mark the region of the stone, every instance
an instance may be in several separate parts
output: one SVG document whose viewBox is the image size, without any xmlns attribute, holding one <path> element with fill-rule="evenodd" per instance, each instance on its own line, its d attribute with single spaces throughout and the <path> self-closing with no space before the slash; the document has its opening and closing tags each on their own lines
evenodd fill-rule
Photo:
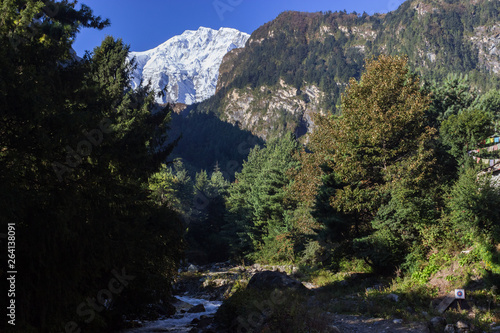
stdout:
<svg viewBox="0 0 500 333">
<path fill-rule="evenodd" d="M 189 313 L 198 313 L 205 312 L 206 310 L 203 304 L 199 304 L 195 306 L 194 306 L 187 311 Z"/>
<path fill-rule="evenodd" d="M 164 316 L 168 317 L 173 316 L 176 312 L 176 307 L 169 303 L 165 303 L 163 304 L 155 304 L 151 305 L 150 312 L 151 314 L 155 314 L 157 316 Z"/>
<path fill-rule="evenodd" d="M 444 333 L 456 333 L 454 325 L 450 324 L 446 325 L 445 330 L 444 328 Z"/>
<path fill-rule="evenodd" d="M 456 327 L 459 329 L 468 329 L 469 327 L 470 326 L 466 323 L 462 321 L 458 321 L 456 324 Z"/>
<path fill-rule="evenodd" d="M 280 288 L 278 289 L 290 288 L 298 290 L 307 290 L 307 288 L 300 282 L 291 278 L 284 273 L 269 271 L 264 271 L 255 274 L 250 280 L 247 287 L 257 289 L 271 289 Z"/>
<path fill-rule="evenodd" d="M 446 324 L 446 319 L 442 317 L 433 317 L 430 321 L 432 327 L 437 328 L 444 327 Z"/>
<path fill-rule="evenodd" d="M 391 293 L 387 295 L 387 298 L 395 302 L 398 302 L 399 300 L 399 296 L 395 294 Z"/>
<path fill-rule="evenodd" d="M 412 323 L 408 331 L 411 332 L 427 333 L 431 333 L 431 332 L 427 324 L 428 323 Z M 443 331 L 439 331 L 440 333 Z"/>
<path fill-rule="evenodd" d="M 415 314 L 416 313 L 414 308 L 410 307 L 412 306 L 407 306 L 406 309 L 407 312 L 411 314 Z"/>
<path fill-rule="evenodd" d="M 466 322 L 460 321 L 456 322 L 457 332 L 462 333 L 470 332 L 469 331 L 469 326 Z"/>
<path fill-rule="evenodd" d="M 340 329 L 335 326 L 329 326 L 327 330 L 328 333 L 341 333 Z"/>
<path fill-rule="evenodd" d="M 195 273 L 193 272 L 198 272 L 198 267 L 192 264 L 188 267 L 187 271 L 190 272 Z"/>
<path fill-rule="evenodd" d="M 208 316 L 202 315 L 199 319 L 197 318 L 193 319 L 193 321 L 191 321 L 191 325 L 197 325 L 195 326 L 199 329 L 205 328 L 211 325 L 212 321 L 213 318 Z"/>
<path fill-rule="evenodd" d="M 394 319 L 393 322 L 395 324 L 402 324 L 403 322 L 403 320 L 401 319 Z"/>
<path fill-rule="evenodd" d="M 314 289 L 317 287 L 313 284 L 308 282 L 302 282 L 303 285 L 308 289 Z"/>
<path fill-rule="evenodd" d="M 176 300 L 172 305 L 174 306 L 177 312 L 184 313 L 192 307 L 192 305 L 186 302 L 180 300 Z"/>
</svg>

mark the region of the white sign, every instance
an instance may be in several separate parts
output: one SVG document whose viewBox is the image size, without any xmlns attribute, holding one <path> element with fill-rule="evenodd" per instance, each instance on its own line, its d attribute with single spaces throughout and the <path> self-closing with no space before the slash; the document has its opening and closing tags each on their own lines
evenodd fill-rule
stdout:
<svg viewBox="0 0 500 333">
<path fill-rule="evenodd" d="M 465 293 L 464 289 L 455 289 L 455 299 L 465 299 Z"/>
</svg>

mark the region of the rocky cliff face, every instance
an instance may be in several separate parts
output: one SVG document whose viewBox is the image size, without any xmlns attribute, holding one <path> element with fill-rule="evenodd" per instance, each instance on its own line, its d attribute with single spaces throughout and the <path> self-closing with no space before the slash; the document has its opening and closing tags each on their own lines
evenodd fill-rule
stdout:
<svg viewBox="0 0 500 333">
<path fill-rule="evenodd" d="M 324 112 L 320 106 L 323 94 L 316 85 L 305 86 L 303 92 L 287 84 L 282 79 L 279 85 L 272 87 L 263 85 L 256 90 L 250 88 L 236 89 L 232 90 L 221 109 L 223 119 L 233 124 L 238 124 L 241 128 L 248 129 L 252 129 L 252 133 L 260 137 L 265 140 L 271 137 L 287 131 L 294 132 L 298 137 L 313 129 L 314 123 L 312 119 L 312 114 L 320 112 Z"/>
<path fill-rule="evenodd" d="M 478 49 L 480 65 L 483 66 L 487 70 L 496 74 L 500 74 L 500 24 L 496 24 L 488 27 L 486 26 L 479 26 L 474 28 L 474 35 L 470 39 L 477 48 Z"/>
</svg>

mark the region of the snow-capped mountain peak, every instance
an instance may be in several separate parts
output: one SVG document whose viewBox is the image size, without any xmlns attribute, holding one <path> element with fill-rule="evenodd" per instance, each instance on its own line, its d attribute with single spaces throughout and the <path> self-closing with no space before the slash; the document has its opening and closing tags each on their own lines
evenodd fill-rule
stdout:
<svg viewBox="0 0 500 333">
<path fill-rule="evenodd" d="M 212 96 L 215 92 L 220 64 L 224 55 L 232 49 L 243 47 L 250 36 L 233 28 L 221 28 L 217 30 L 201 27 L 197 30 L 187 30 L 180 35 L 171 38 L 154 49 L 142 52 L 130 52 L 129 58 L 135 58 L 137 67 L 133 74 L 132 84 L 135 89 L 143 79 L 144 84 L 151 80 L 153 89 L 157 92 L 166 88 L 165 96 L 156 98 L 158 103 L 175 102 L 190 104 L 202 101 Z"/>
</svg>

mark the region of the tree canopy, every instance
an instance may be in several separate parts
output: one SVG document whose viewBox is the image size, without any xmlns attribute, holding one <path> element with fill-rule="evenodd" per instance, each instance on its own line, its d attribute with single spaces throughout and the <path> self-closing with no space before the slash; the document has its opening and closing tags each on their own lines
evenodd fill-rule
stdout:
<svg viewBox="0 0 500 333">
<path fill-rule="evenodd" d="M 147 190 L 149 178 L 165 160 L 173 146 L 165 143 L 169 109 L 160 109 L 152 113 L 154 96 L 146 89 L 131 91 L 128 75 L 133 65 L 127 59 L 129 48 L 120 40 L 108 37 L 83 59 L 77 59 L 70 48 L 74 38 L 81 27 L 104 28 L 109 22 L 95 16 L 87 5 L 75 10 L 76 3 L 65 1 L 5 0 L 1 2 L 0 49 L 0 191 L 1 225 L 5 231 L 7 223 L 15 223 L 17 233 L 16 264 L 22 274 L 18 274 L 16 294 L 17 327 L 25 332 L 35 328 L 41 332 L 52 332 L 74 327 L 96 331 L 112 327 L 121 321 L 122 313 L 141 313 L 144 304 L 167 299 L 171 293 L 167 282 L 176 271 L 182 252 L 182 226 L 176 213 L 165 205 L 158 205 Z M 85 300 L 95 298 L 98 291 L 106 288 L 114 272 L 134 279 L 129 283 L 125 282 L 119 292 L 97 299 L 96 309 L 92 310 Z"/>
</svg>

